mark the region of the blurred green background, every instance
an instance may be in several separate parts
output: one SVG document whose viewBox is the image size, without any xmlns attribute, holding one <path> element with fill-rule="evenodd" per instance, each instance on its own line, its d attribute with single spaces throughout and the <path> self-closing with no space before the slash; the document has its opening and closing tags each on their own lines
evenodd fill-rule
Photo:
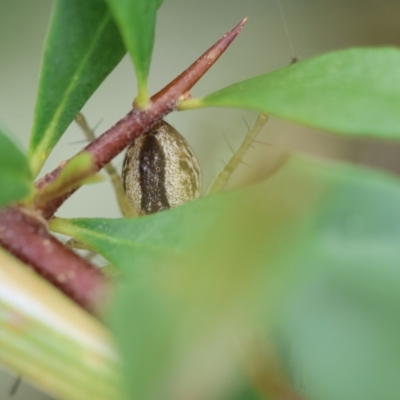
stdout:
<svg viewBox="0 0 400 400">
<path fill-rule="evenodd" d="M 242 33 L 201 82 L 196 85 L 192 92 L 194 96 L 203 95 L 234 82 L 286 66 L 294 56 L 307 58 L 320 53 L 347 47 L 399 45 L 400 41 L 400 2 L 395 0 L 280 0 L 192 0 L 166 0 L 159 11 L 156 41 L 150 79 L 150 93 L 157 91 L 183 70 L 229 29 L 246 16 L 250 17 Z M 0 0 L 0 119 L 16 134 L 22 147 L 26 150 L 33 116 L 43 43 L 51 13 L 52 0 Z M 246 156 L 245 161 L 232 179 L 231 188 L 260 180 L 279 155 L 287 149 L 315 155 L 348 160 L 400 172 L 399 143 L 368 140 L 348 140 L 271 118 L 259 139 L 264 144 L 256 143 Z M 247 129 L 245 121 L 250 124 L 255 120 L 255 113 L 228 109 L 206 109 L 172 114 L 166 119 L 188 139 L 199 159 L 206 188 L 214 177 L 241 141 Z M 92 126 L 97 126 L 96 133 L 100 134 L 128 112 L 136 92 L 134 74 L 130 59 L 126 56 L 82 110 Z M 57 213 L 64 217 L 96 216 L 107 217 L 119 216 L 108 182 L 82 188 Z M 45 171 L 53 169 L 59 162 L 72 156 L 84 145 L 83 136 L 73 123 L 45 165 Z M 13 399 L 46 399 L 23 383 Z M 0 384 L 0 399 L 8 399 L 14 376 L 5 374 Z M 120 156 L 115 163 L 119 168 L 123 160 Z"/>
</svg>

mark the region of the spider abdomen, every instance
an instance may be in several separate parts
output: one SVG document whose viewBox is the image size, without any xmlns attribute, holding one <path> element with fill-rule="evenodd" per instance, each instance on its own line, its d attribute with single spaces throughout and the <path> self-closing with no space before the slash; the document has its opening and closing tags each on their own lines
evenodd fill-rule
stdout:
<svg viewBox="0 0 400 400">
<path fill-rule="evenodd" d="M 149 214 L 168 209 L 197 198 L 200 194 L 201 185 L 200 172 L 197 160 L 193 152 L 187 142 L 174 128 L 164 121 L 160 121 L 148 132 L 140 136 L 129 146 L 125 156 L 122 174 L 125 192 L 135 211 L 139 215 Z"/>
</svg>

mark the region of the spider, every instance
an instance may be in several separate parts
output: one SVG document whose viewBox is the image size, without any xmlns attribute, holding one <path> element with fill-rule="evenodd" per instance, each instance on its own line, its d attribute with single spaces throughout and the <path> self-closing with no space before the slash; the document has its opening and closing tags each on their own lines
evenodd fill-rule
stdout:
<svg viewBox="0 0 400 400">
<path fill-rule="evenodd" d="M 179 132 L 162 119 L 149 131 L 135 139 L 127 149 L 122 170 L 122 177 L 110 162 L 104 167 L 110 177 L 117 199 L 121 213 L 124 217 L 141 216 L 169 209 L 199 197 L 201 192 L 201 182 L 200 169 L 196 158 L 188 143 Z M 249 129 L 243 141 L 225 166 L 216 177 L 206 192 L 206 195 L 212 194 L 222 191 L 243 158 L 246 152 L 268 120 L 267 114 L 260 114 L 252 128 Z M 77 114 L 76 121 L 89 141 L 95 138 L 93 132 L 82 114 Z"/>
</svg>

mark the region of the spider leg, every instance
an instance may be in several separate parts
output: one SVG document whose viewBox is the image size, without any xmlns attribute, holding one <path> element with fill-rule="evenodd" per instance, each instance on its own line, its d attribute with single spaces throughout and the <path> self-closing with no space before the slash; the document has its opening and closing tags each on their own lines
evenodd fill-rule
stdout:
<svg viewBox="0 0 400 400">
<path fill-rule="evenodd" d="M 16 393 L 22 381 L 22 376 L 20 375 L 19 374 L 13 383 L 9 392 L 9 397 L 13 397 Z"/>
<path fill-rule="evenodd" d="M 252 128 L 249 129 L 242 143 L 237 150 L 232 156 L 221 172 L 217 176 L 213 182 L 210 186 L 206 194 L 208 195 L 222 191 L 226 185 L 234 171 L 236 170 L 240 163 L 243 163 L 243 158 L 246 152 L 253 142 L 268 120 L 268 116 L 265 114 L 259 114 L 255 123 Z"/>
<path fill-rule="evenodd" d="M 124 191 L 121 177 L 115 168 L 111 163 L 107 163 L 104 168 L 106 172 L 109 176 L 116 196 L 118 205 L 121 213 L 124 217 L 131 217 L 136 216 L 126 196 Z M 91 141 L 95 139 L 95 136 L 92 129 L 91 129 L 82 113 L 78 113 L 76 117 L 75 116 L 75 121 L 81 129 L 87 139 L 87 140 Z"/>
</svg>

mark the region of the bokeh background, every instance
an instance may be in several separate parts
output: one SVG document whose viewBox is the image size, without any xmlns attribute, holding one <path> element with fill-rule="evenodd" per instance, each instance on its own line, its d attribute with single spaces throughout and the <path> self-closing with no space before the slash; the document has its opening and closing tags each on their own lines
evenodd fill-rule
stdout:
<svg viewBox="0 0 400 400">
<path fill-rule="evenodd" d="M 156 92 L 182 71 L 220 37 L 244 17 L 249 15 L 249 20 L 239 37 L 218 62 L 192 91 L 194 96 L 204 95 L 234 82 L 287 66 L 293 57 L 308 58 L 321 53 L 354 46 L 384 46 L 400 44 L 400 1 L 392 0 L 165 0 L 159 12 L 155 46 L 150 78 L 150 93 Z M 0 119 L 16 136 L 22 148 L 27 149 L 33 117 L 43 44 L 54 0 L 0 0 Z M 329 134 L 271 118 L 258 140 L 249 151 L 230 184 L 231 188 L 254 182 L 263 178 L 282 152 L 290 151 L 343 160 L 385 169 L 395 173 L 400 172 L 400 145 L 394 142 L 365 139 L 345 139 Z M 199 159 L 205 189 L 239 145 L 247 130 L 246 124 L 254 123 L 256 114 L 248 111 L 224 109 L 205 109 L 175 113 L 166 119 L 188 139 Z M 128 112 L 136 92 L 135 78 L 130 58 L 125 57 L 85 106 L 83 112 L 98 136 Z M 65 217 L 96 216 L 118 218 L 119 214 L 110 184 L 106 181 L 100 184 L 84 187 L 63 205 L 58 214 Z M 84 145 L 83 136 L 73 122 L 49 159 L 42 173 L 53 169 L 59 162 L 72 156 Z M 23 381 L 12 399 L 48 399 Z M 4 371 L 0 381 L 0 399 L 9 399 L 15 376 Z M 120 168 L 122 161 L 122 155 L 115 160 L 115 165 Z"/>
</svg>

